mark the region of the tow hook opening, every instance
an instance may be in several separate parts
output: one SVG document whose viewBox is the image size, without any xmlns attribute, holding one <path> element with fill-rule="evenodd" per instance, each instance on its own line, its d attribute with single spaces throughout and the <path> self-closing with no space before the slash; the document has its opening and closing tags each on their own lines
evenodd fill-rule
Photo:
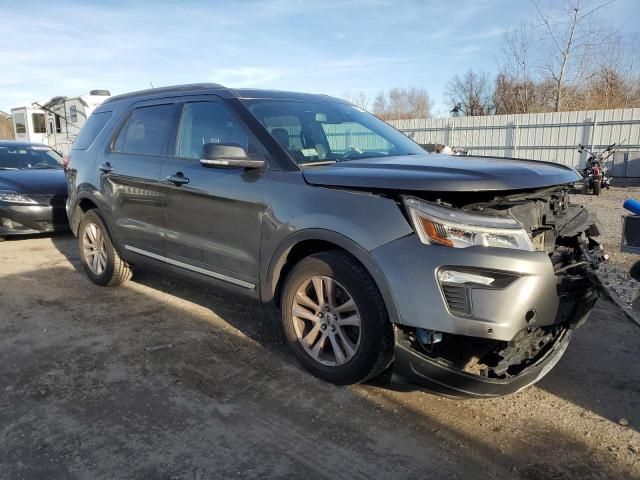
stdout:
<svg viewBox="0 0 640 480">
<path fill-rule="evenodd" d="M 507 380 L 516 377 L 529 367 L 539 362 L 565 337 L 569 327 L 565 325 L 556 324 L 542 327 L 530 326 L 520 331 L 510 342 L 458 335 L 411 327 L 397 326 L 397 340 L 413 351 L 442 366 L 485 379 Z"/>
</svg>

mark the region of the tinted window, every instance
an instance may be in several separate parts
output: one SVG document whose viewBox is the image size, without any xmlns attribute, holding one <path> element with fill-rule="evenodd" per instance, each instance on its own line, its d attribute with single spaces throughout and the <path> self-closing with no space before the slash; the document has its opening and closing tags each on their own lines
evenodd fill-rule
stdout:
<svg viewBox="0 0 640 480">
<path fill-rule="evenodd" d="M 361 109 L 352 105 L 337 102 L 274 100 L 247 100 L 248 108 L 264 126 L 278 143 L 288 149 L 292 157 L 299 163 L 330 162 L 339 162 L 357 159 L 401 155 L 419 155 L 424 153 L 421 147 L 389 125 Z"/>
<path fill-rule="evenodd" d="M 46 133 L 46 126 L 45 115 L 41 113 L 33 113 L 32 115 L 33 129 L 34 133 Z"/>
<path fill-rule="evenodd" d="M 176 156 L 190 158 L 203 158 L 203 146 L 212 143 L 218 144 L 237 145 L 243 147 L 249 154 L 253 151 L 246 128 L 236 120 L 223 104 L 212 102 L 196 102 L 184 104 L 178 137 Z"/>
<path fill-rule="evenodd" d="M 14 115 L 14 120 L 16 133 L 26 133 L 25 115 L 21 113 L 19 113 Z"/>
<path fill-rule="evenodd" d="M 87 149 L 92 144 L 104 127 L 112 115 L 112 112 L 100 112 L 96 113 L 93 113 L 82 128 L 77 138 L 72 147 L 72 149 L 79 150 Z"/>
<path fill-rule="evenodd" d="M 120 151 L 128 153 L 155 155 L 165 155 L 167 151 L 175 107 L 172 103 L 164 105 L 158 105 L 136 108 L 133 112 L 127 123 L 120 133 L 115 145 L 122 145 Z"/>
<path fill-rule="evenodd" d="M 278 115 L 272 116 L 263 117 L 263 123 L 282 147 L 288 150 L 299 150 L 303 148 L 301 138 L 302 126 L 299 117 L 290 115 Z"/>
</svg>

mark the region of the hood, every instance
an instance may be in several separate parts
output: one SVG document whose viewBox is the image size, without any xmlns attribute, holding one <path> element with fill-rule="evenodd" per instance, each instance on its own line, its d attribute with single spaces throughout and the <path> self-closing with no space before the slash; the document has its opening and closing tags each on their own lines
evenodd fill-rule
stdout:
<svg viewBox="0 0 640 480">
<path fill-rule="evenodd" d="M 26 169 L 24 170 L 0 170 L 0 190 L 9 190 L 24 194 L 43 195 L 67 195 L 67 185 L 64 170 L 60 169 Z"/>
<path fill-rule="evenodd" d="M 546 162 L 488 157 L 460 156 L 437 154 L 427 154 L 354 160 L 323 166 L 305 168 L 303 174 L 307 182 L 314 185 L 347 187 L 420 191 L 498 191 L 532 189 L 577 182 L 582 177 L 572 168 L 564 165 Z"/>
</svg>

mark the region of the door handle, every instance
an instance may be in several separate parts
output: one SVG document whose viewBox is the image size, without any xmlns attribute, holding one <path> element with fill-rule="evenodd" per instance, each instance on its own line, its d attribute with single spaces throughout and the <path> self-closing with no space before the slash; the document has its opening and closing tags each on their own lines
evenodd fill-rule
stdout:
<svg viewBox="0 0 640 480">
<path fill-rule="evenodd" d="M 178 172 L 174 175 L 170 175 L 166 177 L 167 181 L 172 183 L 177 186 L 183 185 L 189 183 L 189 178 L 185 177 L 181 172 Z"/>
<path fill-rule="evenodd" d="M 111 172 L 113 169 L 113 168 L 108 161 L 98 167 L 102 172 L 107 173 Z"/>
</svg>

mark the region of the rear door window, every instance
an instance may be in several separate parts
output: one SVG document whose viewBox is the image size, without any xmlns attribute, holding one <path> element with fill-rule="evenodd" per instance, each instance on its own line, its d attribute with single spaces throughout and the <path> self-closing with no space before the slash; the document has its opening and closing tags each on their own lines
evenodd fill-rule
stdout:
<svg viewBox="0 0 640 480">
<path fill-rule="evenodd" d="M 171 141 L 175 112 L 175 104 L 164 104 L 135 108 L 127 123 L 121 131 L 115 143 L 117 151 L 124 153 L 152 155 L 167 155 Z"/>
<path fill-rule="evenodd" d="M 101 112 L 93 113 L 82 128 L 72 147 L 73 150 L 86 150 L 94 141 L 100 133 L 112 115 L 112 111 Z"/>
</svg>

